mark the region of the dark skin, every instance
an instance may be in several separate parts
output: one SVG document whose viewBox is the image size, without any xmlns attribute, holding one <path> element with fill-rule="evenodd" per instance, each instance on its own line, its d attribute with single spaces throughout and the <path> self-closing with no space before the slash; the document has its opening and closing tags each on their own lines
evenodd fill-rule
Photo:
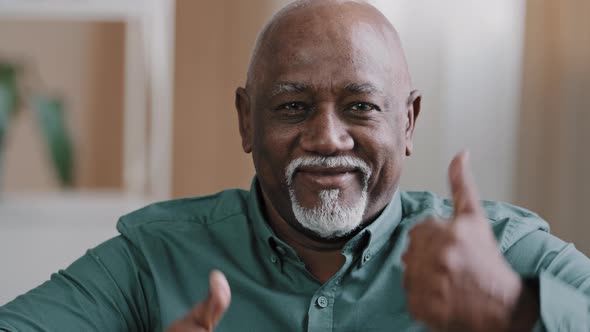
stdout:
<svg viewBox="0 0 590 332">
<path fill-rule="evenodd" d="M 303 156 L 353 156 L 362 159 L 370 166 L 372 173 L 368 186 L 369 205 L 363 219 L 364 226 L 371 223 L 389 202 L 398 185 L 403 158 L 411 153 L 414 124 L 419 112 L 420 96 L 418 92 L 410 93 L 407 70 L 399 45 L 394 31 L 387 28 L 385 17 L 376 17 L 363 5 L 352 3 L 342 5 L 339 19 L 335 20 L 330 6 L 319 6 L 315 4 L 312 12 L 309 7 L 289 11 L 267 28 L 259 43 L 264 49 L 257 51 L 258 60 L 254 61 L 246 88 L 237 89 L 236 105 L 239 112 L 244 151 L 252 153 L 262 191 L 268 219 L 275 232 L 296 249 L 310 272 L 322 283 L 326 281 L 339 270 L 345 261 L 339 250 L 356 232 L 340 238 L 321 238 L 301 227 L 294 217 L 283 171 L 291 160 Z M 340 188 L 343 201 L 348 204 L 359 197 L 362 187 L 361 175 L 358 171 L 350 181 L 327 187 L 306 179 L 307 172 L 298 172 L 294 178 L 294 188 L 298 199 L 305 208 L 317 206 L 319 190 Z M 296 88 L 278 90 L 281 84 Z M 373 25 L 376 19 L 381 20 L 381 25 Z"/>
<path fill-rule="evenodd" d="M 342 246 L 358 231 L 375 220 L 390 200 L 397 189 L 404 159 L 411 154 L 413 133 L 420 108 L 420 93 L 412 90 L 406 63 L 396 32 L 384 16 L 370 5 L 351 1 L 315 0 L 296 2 L 279 12 L 266 27 L 259 38 L 250 67 L 246 87 L 236 89 L 236 99 L 243 150 L 253 155 L 267 220 L 277 235 L 296 250 L 310 272 L 323 284 L 343 266 Z M 410 231 L 410 246 L 402 258 L 405 266 L 404 281 L 409 313 L 435 330 L 472 331 L 496 331 L 529 330 L 538 318 L 538 298 L 509 266 L 501 255 L 478 200 L 477 190 L 470 176 L 465 154 L 459 154 L 448 167 L 456 214 L 449 222 L 428 220 Z M 285 169 L 292 160 L 304 156 L 348 156 L 360 158 L 369 165 L 372 172 L 367 189 L 369 201 L 359 230 L 339 238 L 323 238 L 301 226 L 294 216 L 285 177 Z M 358 170 L 302 169 L 293 176 L 293 189 L 302 206 L 310 208 L 318 205 L 318 191 L 326 189 L 341 189 L 340 199 L 346 204 L 358 199 L 362 190 L 362 175 Z M 210 294 L 169 331 L 212 331 L 229 304 L 230 292 L 223 274 L 212 275 Z"/>
</svg>

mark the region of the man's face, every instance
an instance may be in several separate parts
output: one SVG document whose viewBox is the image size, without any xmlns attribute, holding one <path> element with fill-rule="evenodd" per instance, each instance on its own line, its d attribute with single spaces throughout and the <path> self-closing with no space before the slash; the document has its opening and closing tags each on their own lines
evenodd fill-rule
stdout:
<svg viewBox="0 0 590 332">
<path fill-rule="evenodd" d="M 249 102 L 238 102 L 244 146 L 247 152 L 251 148 L 258 178 L 267 202 L 291 225 L 312 237 L 323 239 L 342 238 L 364 222 L 372 220 L 387 204 L 397 187 L 404 157 L 411 144 L 413 120 L 409 120 L 409 90 L 407 79 L 400 77 L 397 61 L 401 55 L 395 53 L 385 33 L 366 23 L 358 22 L 352 24 L 328 23 L 319 16 L 306 21 L 279 25 L 265 52 L 254 81 L 247 91 Z"/>
</svg>

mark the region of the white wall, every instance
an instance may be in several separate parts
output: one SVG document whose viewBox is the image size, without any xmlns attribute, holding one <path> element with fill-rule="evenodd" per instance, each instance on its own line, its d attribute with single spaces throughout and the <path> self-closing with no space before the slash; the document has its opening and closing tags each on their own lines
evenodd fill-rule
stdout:
<svg viewBox="0 0 590 332">
<path fill-rule="evenodd" d="M 423 92 L 422 112 L 417 123 L 415 153 L 406 163 L 402 184 L 403 189 L 430 190 L 447 195 L 447 166 L 453 155 L 464 148 L 470 149 L 473 169 L 483 198 L 509 201 L 513 200 L 513 182 L 516 159 L 516 134 L 520 101 L 521 64 L 525 14 L 525 0 L 506 0 L 484 1 L 456 0 L 447 1 L 431 0 L 373 0 L 374 4 L 384 12 L 397 28 L 406 52 L 415 87 Z"/>
</svg>

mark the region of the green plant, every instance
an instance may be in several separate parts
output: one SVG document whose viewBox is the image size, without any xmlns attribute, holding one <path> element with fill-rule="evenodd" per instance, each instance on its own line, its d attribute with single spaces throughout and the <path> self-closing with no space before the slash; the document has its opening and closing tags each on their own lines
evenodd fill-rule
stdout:
<svg viewBox="0 0 590 332">
<path fill-rule="evenodd" d="M 3 153 L 10 130 L 10 125 L 21 110 L 27 109 L 35 112 L 35 117 L 46 143 L 47 150 L 60 184 L 64 187 L 70 187 L 73 183 L 74 160 L 72 142 L 66 126 L 63 101 L 59 98 L 45 94 L 41 94 L 34 91 L 25 90 L 22 86 L 20 80 L 23 71 L 22 67 L 10 63 L 0 62 L 0 179 L 3 162 Z"/>
</svg>

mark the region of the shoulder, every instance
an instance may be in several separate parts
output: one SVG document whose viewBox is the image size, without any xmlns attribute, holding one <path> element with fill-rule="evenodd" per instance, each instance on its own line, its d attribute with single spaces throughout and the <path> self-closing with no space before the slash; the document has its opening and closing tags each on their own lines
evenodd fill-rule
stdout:
<svg viewBox="0 0 590 332">
<path fill-rule="evenodd" d="M 135 211 L 121 217 L 118 222 L 117 229 L 123 234 L 133 229 L 155 227 L 165 224 L 165 227 L 173 227 L 180 224 L 203 225 L 208 225 L 224 221 L 233 216 L 245 215 L 247 212 L 247 201 L 249 193 L 248 191 L 237 189 L 230 189 L 211 195 L 196 197 L 190 197 L 171 200 L 154 203 Z"/>
<path fill-rule="evenodd" d="M 216 194 L 200 197 L 185 198 L 155 203 L 121 217 L 117 225 L 117 229 L 125 241 L 146 263 L 149 269 L 164 279 L 187 278 L 189 274 L 211 270 L 228 259 L 228 253 L 246 249 L 252 238 L 251 220 L 248 216 L 248 204 L 249 192 L 241 190 L 227 190 Z"/>
<path fill-rule="evenodd" d="M 499 243 L 501 251 L 505 251 L 518 241 L 528 234 L 538 230 L 549 232 L 549 227 L 548 223 L 535 213 L 527 209 L 503 202 L 485 200 L 481 202 L 485 212 L 486 216 Z M 425 191 L 421 192 L 415 191 L 401 191 L 402 206 L 404 218 L 420 219 L 429 215 L 434 215 L 443 218 L 448 218 L 452 216 L 453 209 L 452 200 L 439 197 L 434 193 Z"/>
<path fill-rule="evenodd" d="M 425 191 L 401 191 L 400 194 L 402 205 L 403 214 L 404 218 L 420 218 L 423 216 L 434 215 L 443 218 L 448 218 L 452 216 L 452 204 L 449 200 L 441 198 L 433 192 Z"/>
</svg>

